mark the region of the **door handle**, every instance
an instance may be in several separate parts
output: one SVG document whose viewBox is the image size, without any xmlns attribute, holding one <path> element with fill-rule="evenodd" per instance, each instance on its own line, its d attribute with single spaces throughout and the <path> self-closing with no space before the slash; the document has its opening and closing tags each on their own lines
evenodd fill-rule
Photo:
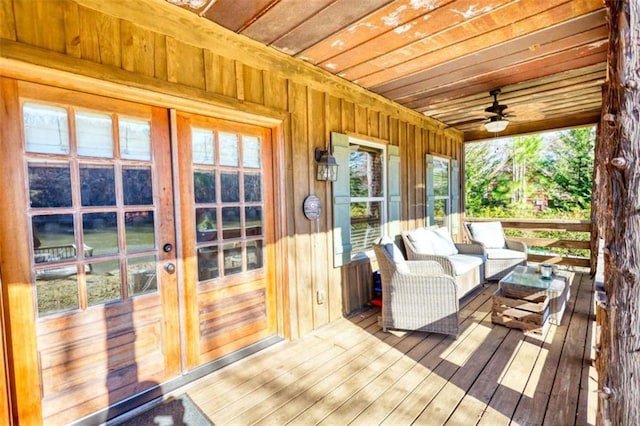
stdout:
<svg viewBox="0 0 640 426">
<path fill-rule="evenodd" d="M 167 263 L 164 265 L 164 269 L 169 273 L 172 274 L 174 273 L 176 269 L 175 264 L 171 263 Z"/>
</svg>

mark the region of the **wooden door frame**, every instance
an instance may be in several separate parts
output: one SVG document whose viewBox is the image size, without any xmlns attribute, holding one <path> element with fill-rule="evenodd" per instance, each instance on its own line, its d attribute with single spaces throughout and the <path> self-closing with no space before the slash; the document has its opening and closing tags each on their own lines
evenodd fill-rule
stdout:
<svg viewBox="0 0 640 426">
<path fill-rule="evenodd" d="M 72 90 L 165 108 L 168 112 L 173 109 L 270 128 L 272 133 L 272 161 L 275 223 L 274 235 L 275 253 L 276 333 L 285 338 L 290 338 L 290 321 L 289 286 L 285 266 L 287 262 L 287 236 L 285 172 L 284 148 L 285 144 L 285 124 L 289 117 L 289 112 L 261 106 L 256 109 L 263 114 L 248 113 L 246 104 L 233 99 L 224 97 L 204 96 L 200 99 L 189 99 L 189 94 L 163 93 L 152 87 L 135 87 L 0 57 L 0 113 L 2 117 L 0 129 L 0 141 L 10 141 L 21 136 L 20 117 L 10 116 L 10 111 L 20 110 L 5 103 L 19 102 L 18 89 L 18 80 L 48 85 L 68 90 Z M 31 287 L 31 269 L 28 256 L 11 263 L 11 268 L 0 269 L 1 278 L 10 277 L 1 288 L 2 306 L 5 322 L 2 332 L 7 344 L 7 368 L 10 402 L 9 410 L 15 422 L 30 424 L 42 424 L 40 394 L 32 391 L 40 387 L 39 374 L 28 373 L 33 369 L 25 366 L 37 365 L 37 344 L 36 340 L 34 299 Z M 23 191 L 2 191 L 0 197 L 0 230 L 8 226 L 17 228 L 18 242 L 0 237 L 0 253 L 15 252 L 15 244 L 26 244 L 29 237 L 27 215 L 15 214 L 11 206 L 27 204 Z M 8 148 L 8 143 L 0 143 L 0 154 L 4 160 L 22 165 L 22 159 L 16 157 L 17 150 Z M 0 176 L 4 182 L 19 182 L 24 185 L 25 178 L 23 169 L 18 175 L 8 173 L 8 167 L 3 167 Z M 12 356 L 14 346 L 29 356 L 16 358 Z M 25 309 L 11 310 L 17 303 L 29 299 Z M 30 325 L 34 332 L 24 334 L 24 324 Z"/>
<path fill-rule="evenodd" d="M 5 327 L 3 299 L 0 295 L 0 330 L 2 330 L 0 337 L 0 424 L 10 425 L 13 424 L 11 418 L 11 407 L 9 391 L 10 385 L 8 378 L 7 349 L 4 332 Z M 0 275 L 0 289 L 2 286 L 2 280 Z"/>
<path fill-rule="evenodd" d="M 35 320 L 36 316 L 29 256 L 18 256 L 11 262 L 3 262 L 2 277 L 3 284 L 2 289 L 4 316 L 6 323 L 3 333 L 7 343 L 7 354 L 12 411 L 15 423 L 34 424 L 42 424 L 40 393 L 32 391 L 40 388 L 40 380 L 37 366 L 38 361 Z M 25 175 L 21 150 L 15 148 L 9 143 L 22 140 L 19 110 L 18 80 L 0 78 L 0 120 L 3 124 L 0 128 L 0 154 L 6 163 L 0 172 L 0 181 L 9 187 L 24 187 Z M 7 238 L 7 233 L 0 232 L 0 253 L 29 253 L 29 226 L 27 213 L 15 214 L 15 206 L 26 206 L 28 202 L 26 198 L 26 190 L 21 191 L 0 191 L 0 230 L 10 228 L 14 229 L 13 238 Z M 18 351 L 25 356 L 14 356 Z"/>
<path fill-rule="evenodd" d="M 274 204 L 274 230 L 275 246 L 274 254 L 276 261 L 274 274 L 276 298 L 277 332 L 286 339 L 291 339 L 291 317 L 289 284 L 287 271 L 285 265 L 289 263 L 287 245 L 288 228 L 285 200 L 287 199 L 286 183 L 285 139 L 285 123 L 281 121 L 278 125 L 271 126 L 272 160 L 272 168 Z"/>
</svg>

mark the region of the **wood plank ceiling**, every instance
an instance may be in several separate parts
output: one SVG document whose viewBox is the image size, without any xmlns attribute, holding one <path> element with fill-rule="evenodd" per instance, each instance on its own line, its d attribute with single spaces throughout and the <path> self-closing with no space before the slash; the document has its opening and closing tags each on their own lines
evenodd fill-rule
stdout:
<svg viewBox="0 0 640 426">
<path fill-rule="evenodd" d="M 229 0 L 167 0 L 231 30 L 315 65 L 464 132 L 466 142 L 494 137 L 483 128 L 489 114 L 484 109 L 492 104 L 491 90 L 500 88 L 499 102 L 507 105 L 509 127 L 499 135 L 504 136 L 593 123 L 599 120 L 601 104 L 601 86 L 605 79 L 608 30 L 604 0 Z"/>
</svg>

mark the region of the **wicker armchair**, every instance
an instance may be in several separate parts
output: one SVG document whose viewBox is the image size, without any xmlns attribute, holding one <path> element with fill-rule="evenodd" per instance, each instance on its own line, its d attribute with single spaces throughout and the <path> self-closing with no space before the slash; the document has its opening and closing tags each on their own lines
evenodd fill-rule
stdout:
<svg viewBox="0 0 640 426">
<path fill-rule="evenodd" d="M 444 273 L 442 268 L 437 262 L 429 261 L 405 261 L 392 254 L 394 250 L 400 251 L 392 242 L 373 245 L 381 273 L 382 283 L 382 325 L 384 332 L 389 328 L 430 332 L 458 336 L 458 314 L 459 304 L 456 283 L 452 277 Z"/>
<path fill-rule="evenodd" d="M 503 230 L 500 222 L 466 222 L 464 228 L 471 242 L 482 245 L 487 259 L 485 263 L 485 275 L 487 280 L 500 280 L 510 272 L 517 266 L 527 264 L 527 245 L 523 242 L 511 239 L 505 238 Z"/>
</svg>

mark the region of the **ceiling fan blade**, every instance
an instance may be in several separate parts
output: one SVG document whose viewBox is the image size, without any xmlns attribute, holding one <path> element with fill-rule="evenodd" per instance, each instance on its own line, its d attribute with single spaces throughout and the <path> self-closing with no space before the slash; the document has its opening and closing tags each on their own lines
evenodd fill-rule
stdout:
<svg viewBox="0 0 640 426">
<path fill-rule="evenodd" d="M 450 126 L 455 127 L 459 126 L 463 126 L 476 123 L 482 123 L 486 121 L 486 118 L 474 118 L 476 119 L 471 119 L 463 121 L 450 123 Z"/>
</svg>

